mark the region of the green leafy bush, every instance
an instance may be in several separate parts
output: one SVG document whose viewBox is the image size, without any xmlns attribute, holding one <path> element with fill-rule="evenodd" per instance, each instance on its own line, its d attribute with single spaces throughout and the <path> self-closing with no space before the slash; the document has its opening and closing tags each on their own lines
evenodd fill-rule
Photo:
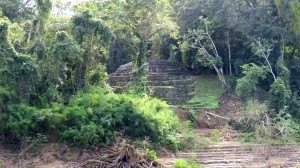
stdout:
<svg viewBox="0 0 300 168">
<path fill-rule="evenodd" d="M 157 162 L 158 160 L 159 162 L 159 158 L 157 156 L 155 151 L 153 150 L 151 150 L 147 148 L 146 151 L 146 153 L 152 160 Z"/>
<path fill-rule="evenodd" d="M 267 74 L 266 67 L 260 67 L 253 63 L 249 64 L 246 64 L 242 66 L 244 76 L 241 78 L 237 80 L 236 93 L 238 97 L 244 101 L 255 98 L 257 89 L 257 86 L 260 79 L 265 79 Z"/>
<path fill-rule="evenodd" d="M 33 107 L 28 106 L 24 104 L 21 104 L 17 105 L 9 105 L 7 111 L 1 115 L 0 119 L 1 119 L 0 125 L 3 130 L 1 130 L 7 134 L 11 135 L 10 137 L 14 139 L 21 139 L 21 138 L 26 136 L 30 136 L 32 131 L 34 131 L 34 129 L 39 132 L 42 130 L 37 130 L 38 129 L 34 126 L 39 122 L 37 121 L 33 121 L 33 116 L 37 113 L 37 109 Z"/>
<path fill-rule="evenodd" d="M 286 88 L 284 81 L 282 79 L 278 78 L 279 79 L 275 80 L 271 86 L 269 93 L 270 95 L 270 108 L 274 109 L 276 113 L 277 113 L 287 105 L 287 101 L 288 101 L 291 95 L 290 91 Z"/>
<path fill-rule="evenodd" d="M 213 130 L 211 133 L 211 140 L 214 142 L 219 142 L 220 141 L 220 137 L 221 131 L 219 130 Z"/>
<path fill-rule="evenodd" d="M 128 95 L 125 94 L 119 95 L 111 93 L 106 93 L 106 89 L 102 88 L 94 88 L 86 93 L 80 93 L 70 99 L 70 103 L 66 105 L 55 103 L 48 109 L 39 109 L 22 104 L 16 105 L 10 105 L 7 111 L 0 115 L 0 126 L 4 128 L 0 133 L 8 135 L 17 139 L 27 136 L 35 135 L 37 133 L 53 133 L 63 141 L 74 146 L 88 147 L 101 144 L 106 144 L 113 140 L 117 134 L 137 138 L 151 137 L 149 138 L 156 143 L 172 146 L 176 143 L 175 139 L 169 138 L 174 136 L 179 124 L 178 118 L 168 106 L 165 102 L 145 96 L 135 95 L 134 94 Z"/>
<path fill-rule="evenodd" d="M 96 145 L 97 144 L 102 140 L 102 142 L 105 142 L 103 129 L 102 130 L 94 124 L 89 124 L 91 125 L 86 125 L 82 126 L 79 130 L 75 128 L 70 128 L 62 133 L 61 136 L 61 138 L 62 140 L 70 143 L 70 145 L 75 146 L 80 146 L 86 148 L 92 145 Z"/>
<path fill-rule="evenodd" d="M 253 132 L 246 134 L 242 139 L 241 138 L 242 142 L 254 142 L 256 140 L 256 136 L 255 132 Z"/>
<path fill-rule="evenodd" d="M 200 167 L 202 166 L 194 161 L 192 161 L 184 159 L 180 159 L 176 160 L 173 166 L 173 168 L 202 168 Z"/>
</svg>

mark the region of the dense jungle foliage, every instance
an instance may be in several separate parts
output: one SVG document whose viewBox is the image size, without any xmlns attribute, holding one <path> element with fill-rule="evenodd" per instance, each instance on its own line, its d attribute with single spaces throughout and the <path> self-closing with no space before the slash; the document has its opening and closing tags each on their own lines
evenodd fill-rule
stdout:
<svg viewBox="0 0 300 168">
<path fill-rule="evenodd" d="M 200 74 L 216 74 L 224 88 L 227 84 L 225 76 L 229 75 L 237 78 L 235 93 L 245 104 L 245 112 L 250 111 L 241 121 L 242 130 L 252 131 L 268 119 L 292 129 L 283 130 L 279 126 L 272 130 L 286 136 L 299 134 L 300 102 L 300 4 L 297 0 L 132 0 L 83 0 L 79 2 L 56 0 L 0 0 L 0 137 L 6 141 L 19 142 L 25 137 L 36 137 L 39 133 L 75 146 L 88 147 L 111 142 L 115 137 L 124 136 L 135 138 L 150 137 L 155 143 L 177 147 L 175 135 L 180 123 L 166 102 L 148 97 L 145 89 L 147 66 L 147 59 L 166 59 L 180 62 L 193 72 Z M 121 65 L 131 61 L 133 65 L 132 89 L 129 94 L 115 95 L 107 83 L 108 74 L 113 72 Z M 259 113 L 252 113 L 255 107 L 263 107 Z M 265 130 L 271 130 L 265 126 Z"/>
</svg>

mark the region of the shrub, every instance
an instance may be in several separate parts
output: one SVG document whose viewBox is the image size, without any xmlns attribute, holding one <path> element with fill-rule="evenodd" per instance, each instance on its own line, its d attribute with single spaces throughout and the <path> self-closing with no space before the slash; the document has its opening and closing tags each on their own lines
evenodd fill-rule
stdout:
<svg viewBox="0 0 300 168">
<path fill-rule="evenodd" d="M 152 159 L 150 160 L 157 161 L 155 162 L 159 161 L 159 158 L 157 156 L 155 151 L 153 150 L 151 150 L 147 148 L 146 150 L 146 154 Z"/>
<path fill-rule="evenodd" d="M 209 139 L 204 137 L 202 137 L 195 135 L 194 129 L 192 124 L 189 120 L 181 125 L 182 127 L 180 132 L 182 133 L 178 135 L 177 136 L 176 138 L 178 142 L 177 145 L 178 146 L 177 149 L 198 149 L 206 146 L 210 144 L 211 143 Z"/>
<path fill-rule="evenodd" d="M 61 139 L 66 142 L 69 142 L 70 145 L 75 146 L 80 146 L 85 148 L 98 144 L 101 140 L 105 143 L 107 141 L 105 141 L 103 127 L 102 129 L 97 126 L 93 123 L 91 124 L 82 126 L 79 130 L 75 128 L 70 128 L 62 133 L 61 135 Z"/>
<path fill-rule="evenodd" d="M 262 116 L 268 112 L 268 108 L 266 105 L 266 104 L 258 102 L 257 100 L 251 100 L 247 102 L 243 110 L 241 117 L 240 124 L 238 124 L 239 129 L 245 132 L 250 132 L 255 131 L 256 127 L 257 124 L 260 123 L 261 119 Z"/>
<path fill-rule="evenodd" d="M 257 86 L 260 79 L 265 79 L 267 74 L 266 67 L 260 67 L 253 63 L 249 64 L 246 64 L 242 66 L 244 76 L 241 78 L 237 80 L 236 93 L 239 98 L 245 101 L 251 99 L 255 98 L 257 89 Z"/>
<path fill-rule="evenodd" d="M 118 95 L 110 93 L 106 94 L 104 93 L 105 91 L 98 88 L 92 90 L 88 93 L 81 93 L 73 98 L 67 108 L 76 108 L 72 110 L 81 111 L 87 116 L 82 118 L 83 114 L 79 117 L 74 118 L 81 120 L 75 122 L 73 116 L 71 118 L 73 122 L 70 126 L 78 126 L 78 123 L 94 122 L 98 126 L 104 128 L 109 134 L 113 134 L 109 131 L 117 131 L 129 136 L 137 138 L 143 138 L 148 135 L 154 142 L 161 142 L 166 144 L 170 143 L 168 137 L 170 135 L 175 133 L 174 131 L 178 127 L 179 123 L 177 118 L 174 114 L 172 110 L 169 109 L 167 104 L 157 99 L 152 99 L 146 96 L 142 97 L 138 95 L 125 95 L 127 94 Z M 68 110 L 63 110 L 65 113 L 70 114 Z"/>
<path fill-rule="evenodd" d="M 276 114 L 272 117 L 270 117 L 269 112 L 267 106 L 256 101 L 249 101 L 246 106 L 241 118 L 240 122 L 238 125 L 239 129 L 251 133 L 246 135 L 243 139 L 245 141 L 262 141 L 274 139 L 278 142 L 292 142 L 298 138 L 300 132 L 300 128 L 298 124 L 293 120 L 291 116 L 286 110 L 286 108 L 282 109 L 278 114 Z M 272 143 L 274 142 L 276 141 L 272 141 Z"/>
<path fill-rule="evenodd" d="M 106 93 L 106 89 L 102 88 L 92 88 L 89 92 L 83 93 L 79 93 L 71 99 L 69 104 L 66 105 L 54 103 L 51 108 L 45 109 L 39 109 L 22 104 L 16 105 L 11 105 L 9 109 L 4 113 L 0 115 L 0 124 L 4 129 L 0 133 L 19 139 L 25 136 L 29 136 L 38 133 L 45 133 L 49 132 L 53 133 L 61 139 L 71 145 L 75 146 L 88 147 L 101 144 L 106 144 L 113 140 L 115 136 L 119 133 L 129 137 L 140 138 L 148 137 L 156 143 L 171 146 L 175 146 L 176 140 L 169 137 L 174 137 L 176 130 L 179 126 L 179 122 L 177 117 L 165 102 L 145 96 L 141 96 L 132 94 L 128 95 L 125 94 L 119 95 L 111 93 Z"/>
<path fill-rule="evenodd" d="M 37 113 L 37 109 L 33 107 L 28 106 L 24 104 L 20 104 L 18 105 L 9 105 L 7 111 L 1 115 L 0 120 L 1 118 L 1 126 L 3 129 L 2 131 L 8 134 L 9 134 L 12 139 L 21 139 L 21 138 L 26 136 L 30 136 L 32 131 L 35 129 L 37 131 L 41 133 L 42 131 L 37 128 L 35 128 L 35 121 L 32 120 L 33 116 Z"/>
<path fill-rule="evenodd" d="M 219 142 L 220 141 L 220 137 L 221 131 L 219 130 L 213 130 L 211 133 L 211 140 L 214 142 Z"/>
<path fill-rule="evenodd" d="M 246 134 L 242 139 L 241 138 L 242 142 L 254 142 L 256 140 L 256 136 L 254 132 L 253 132 Z"/>
<path fill-rule="evenodd" d="M 279 79 L 275 80 L 271 86 L 269 93 L 270 95 L 270 108 L 274 109 L 276 113 L 277 113 L 287 105 L 287 102 L 290 96 L 291 96 L 290 92 L 286 87 L 284 81 L 282 79 L 278 78 Z"/>
<path fill-rule="evenodd" d="M 173 168 L 201 168 L 201 165 L 197 163 L 194 161 L 183 159 L 179 159 L 177 160 L 176 160 L 173 166 Z"/>
</svg>

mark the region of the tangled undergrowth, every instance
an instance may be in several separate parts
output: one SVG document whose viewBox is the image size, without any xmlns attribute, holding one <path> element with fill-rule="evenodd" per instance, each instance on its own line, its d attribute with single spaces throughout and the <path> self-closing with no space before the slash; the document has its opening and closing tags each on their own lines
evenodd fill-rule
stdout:
<svg viewBox="0 0 300 168">
<path fill-rule="evenodd" d="M 102 168 L 146 168 L 144 167 L 153 168 L 164 168 L 162 167 L 164 166 L 157 162 L 152 160 L 148 155 L 143 155 L 139 153 L 138 152 L 135 148 L 129 145 L 122 145 L 124 146 L 120 146 L 113 148 L 110 149 L 106 152 L 109 153 L 109 154 L 101 159 L 93 159 L 85 161 L 81 166 L 81 167 L 86 168 L 91 168 L 95 167 Z"/>
<path fill-rule="evenodd" d="M 52 135 L 47 137 L 59 139 L 71 146 L 76 146 L 84 148 L 88 148 L 101 145 L 106 145 L 113 141 L 116 137 L 131 137 L 136 139 L 148 137 L 154 142 L 159 145 L 165 145 L 172 148 L 176 142 L 174 138 L 176 131 L 179 126 L 178 118 L 165 102 L 145 96 L 130 94 L 125 94 L 119 95 L 107 92 L 107 89 L 101 88 L 95 88 L 85 92 L 81 92 L 73 97 L 67 105 L 63 104 L 53 103 L 52 107 L 41 109 L 24 104 L 9 104 L 7 108 L 4 112 L 0 114 L 0 136 L 7 137 L 9 141 L 19 142 L 25 137 L 30 137 L 34 138 L 37 134 Z"/>
<path fill-rule="evenodd" d="M 249 133 L 241 140 L 247 142 L 257 142 L 276 143 L 299 142 L 299 125 L 293 120 L 291 116 L 286 110 L 286 108 L 282 109 L 278 114 L 275 114 L 267 108 L 266 104 L 255 101 L 248 101 L 246 105 L 240 121 L 236 126 L 236 128 L 243 132 Z"/>
</svg>

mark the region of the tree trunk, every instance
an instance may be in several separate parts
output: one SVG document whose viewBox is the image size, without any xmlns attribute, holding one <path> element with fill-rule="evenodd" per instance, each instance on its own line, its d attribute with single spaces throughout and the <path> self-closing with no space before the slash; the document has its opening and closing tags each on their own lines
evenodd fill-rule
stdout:
<svg viewBox="0 0 300 168">
<path fill-rule="evenodd" d="M 229 75 L 232 76 L 233 75 L 232 72 L 232 68 L 231 55 L 231 48 L 230 41 L 228 38 L 228 52 L 229 66 Z"/>
<path fill-rule="evenodd" d="M 265 56 L 265 59 L 267 63 L 271 73 L 273 77 L 274 81 L 276 81 L 276 78 L 275 73 L 274 73 L 271 65 L 267 58 Z"/>
<path fill-rule="evenodd" d="M 224 88 L 226 86 L 226 82 L 224 77 L 223 70 L 222 69 L 218 69 L 214 63 L 213 66 L 218 76 L 218 77 L 222 84 L 222 88 Z"/>
</svg>

